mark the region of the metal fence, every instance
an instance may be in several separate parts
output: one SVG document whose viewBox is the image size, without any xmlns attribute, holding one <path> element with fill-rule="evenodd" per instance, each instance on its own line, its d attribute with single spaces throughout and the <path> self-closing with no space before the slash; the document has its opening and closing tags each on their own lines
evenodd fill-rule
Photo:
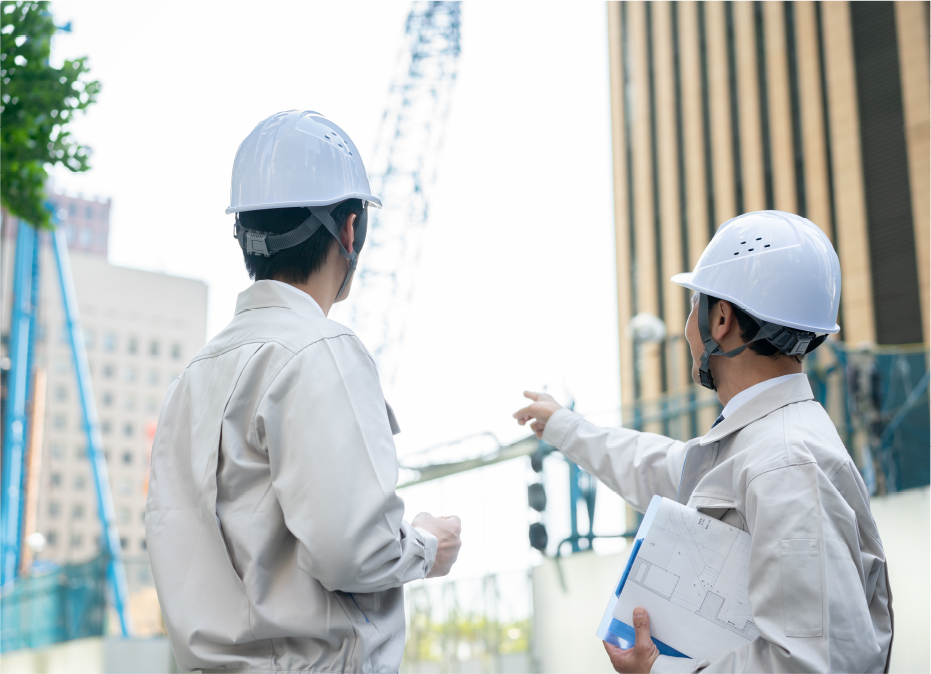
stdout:
<svg viewBox="0 0 931 674">
<path fill-rule="evenodd" d="M 60 567 L 46 574 L 19 578 L 0 597 L 0 652 L 8 652 L 24 648 L 36 648 L 67 640 L 104 635 L 106 620 L 106 580 L 107 556 L 101 555 L 86 563 Z"/>
<path fill-rule="evenodd" d="M 815 396 L 830 413 L 841 436 L 852 455 L 872 494 L 883 494 L 928 485 L 931 481 L 931 466 L 929 450 L 931 446 L 931 416 L 929 412 L 928 385 L 929 381 L 928 348 L 923 345 L 853 348 L 841 342 L 829 342 L 830 352 L 818 360 L 812 359 L 807 369 Z"/>
<path fill-rule="evenodd" d="M 929 412 L 929 353 L 926 345 L 852 347 L 842 342 L 830 340 L 803 361 L 816 400 L 825 407 L 872 494 L 883 494 L 928 485 L 931 481 L 931 416 Z M 639 401 L 622 409 L 623 426 L 655 432 L 683 440 L 705 434 L 721 407 L 714 393 L 693 384 L 684 389 L 649 400 Z"/>
</svg>

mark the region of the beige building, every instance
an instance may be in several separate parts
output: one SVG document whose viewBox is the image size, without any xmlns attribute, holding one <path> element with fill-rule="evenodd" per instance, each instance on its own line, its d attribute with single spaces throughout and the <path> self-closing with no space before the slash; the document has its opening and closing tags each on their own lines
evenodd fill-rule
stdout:
<svg viewBox="0 0 931 674">
<path fill-rule="evenodd" d="M 165 389 L 205 343 L 207 290 L 204 282 L 114 266 L 106 262 L 106 245 L 100 251 L 97 233 L 109 224 L 100 217 L 93 230 L 85 222 L 72 222 L 68 236 L 73 275 L 108 468 L 117 525 L 135 612 L 137 603 L 154 600 L 146 547 L 143 516 L 146 496 L 150 449 Z M 96 494 L 86 450 L 86 441 L 70 346 L 64 331 L 64 317 L 53 253 L 46 240 L 41 253 L 41 293 L 36 350 L 37 373 L 46 380 L 38 487 L 33 513 L 36 530 L 44 535 L 48 544 L 38 557 L 64 564 L 84 561 L 98 554 L 101 528 L 97 515 Z M 10 287 L 15 239 L 7 234 L 4 239 L 3 264 L 4 310 L 2 328 L 5 350 L 9 327 Z M 109 204 L 70 198 L 63 207 L 82 215 L 108 212 Z M 15 232 L 15 218 L 6 219 L 3 230 Z"/>
<path fill-rule="evenodd" d="M 622 389 L 625 404 L 660 398 L 688 386 L 690 359 L 683 339 L 636 344 L 627 329 L 632 317 L 642 312 L 663 318 L 669 335 L 681 335 L 689 309 L 689 294 L 668 281 L 673 274 L 692 268 L 719 224 L 741 213 L 772 208 L 803 214 L 822 228 L 837 248 L 843 272 L 840 338 L 850 344 L 915 344 L 929 341 L 929 108 L 929 11 L 927 2 L 721 2 L 608 2 L 610 77 Z M 707 407 L 691 435 L 714 420 L 714 411 Z"/>
</svg>

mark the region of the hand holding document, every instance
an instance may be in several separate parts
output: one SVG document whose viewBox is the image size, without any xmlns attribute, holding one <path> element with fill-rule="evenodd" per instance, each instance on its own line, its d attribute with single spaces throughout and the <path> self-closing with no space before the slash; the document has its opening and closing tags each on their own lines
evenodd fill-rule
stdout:
<svg viewBox="0 0 931 674">
<path fill-rule="evenodd" d="M 648 612 L 651 637 L 660 654 L 712 660 L 755 639 L 759 634 L 752 620 L 747 589 L 749 574 L 750 535 L 696 510 L 655 495 L 639 529 L 627 564 L 611 596 L 597 634 L 605 642 L 621 648 L 631 648 L 636 640 L 631 618 L 636 607 L 642 607 Z"/>
</svg>

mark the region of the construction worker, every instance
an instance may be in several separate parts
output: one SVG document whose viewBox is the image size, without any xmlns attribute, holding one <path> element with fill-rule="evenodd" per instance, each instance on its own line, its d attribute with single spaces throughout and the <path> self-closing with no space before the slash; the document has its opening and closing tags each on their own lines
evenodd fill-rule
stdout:
<svg viewBox="0 0 931 674">
<path fill-rule="evenodd" d="M 183 669 L 254 671 L 396 672 L 402 659 L 405 628 L 403 583 L 448 574 L 460 548 L 460 520 L 421 513 L 410 523 L 403 520 L 404 504 L 395 491 L 399 469 L 392 435 L 400 431 L 391 408 L 384 399 L 373 360 L 353 331 L 327 318 L 331 306 L 348 295 L 358 255 L 365 241 L 368 209 L 381 203 L 372 193 L 358 149 L 341 128 L 316 112 L 294 110 L 278 113 L 259 123 L 238 148 L 233 168 L 230 213 L 237 214 L 234 231 L 253 284 L 239 295 L 233 320 L 197 354 L 166 394 L 154 442 L 145 522 L 149 555 L 162 612 L 177 661 Z"/>
<path fill-rule="evenodd" d="M 602 481 L 641 513 L 656 494 L 678 501 L 752 534 L 748 590 L 752 619 L 761 636 L 713 662 L 660 655 L 649 636 L 649 617 L 641 607 L 632 617 L 637 642 L 627 650 L 604 644 L 617 672 L 887 672 L 893 632 L 891 598 L 884 552 L 869 506 L 868 490 L 824 409 L 814 401 L 807 377 L 802 373 L 802 358 L 838 330 L 837 320 L 841 284 L 839 262 L 829 240 L 814 223 L 791 213 L 764 211 L 737 216 L 720 227 L 692 272 L 676 275 L 671 281 L 694 291 L 685 333 L 693 359 L 692 378 L 715 391 L 724 410 L 705 435 L 684 443 L 661 435 L 620 428 L 599 428 L 542 393 L 526 393 L 534 402 L 513 416 Z"/>
</svg>

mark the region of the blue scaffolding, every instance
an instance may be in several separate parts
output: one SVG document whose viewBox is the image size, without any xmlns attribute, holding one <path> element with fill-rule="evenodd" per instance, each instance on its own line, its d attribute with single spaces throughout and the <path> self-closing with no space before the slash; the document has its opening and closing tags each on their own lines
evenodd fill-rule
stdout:
<svg viewBox="0 0 931 674">
<path fill-rule="evenodd" d="M 25 466 L 27 461 L 27 442 L 30 420 L 28 412 L 32 385 L 39 296 L 41 234 L 21 220 L 18 224 L 12 286 L 13 300 L 11 312 L 10 367 L 4 416 L 2 466 L 0 538 L 0 581 L 5 603 L 23 594 L 20 568 L 22 556 Z M 133 631 L 128 602 L 128 590 L 114 514 L 114 509 L 76 297 L 65 233 L 57 226 L 51 237 L 66 323 L 65 328 L 70 344 L 82 412 L 83 427 L 87 440 L 87 451 L 96 490 L 98 515 L 102 526 L 101 549 L 106 562 L 106 577 L 123 636 L 131 636 Z M 4 613 L 4 646 L 13 643 L 7 639 L 10 625 Z"/>
</svg>

